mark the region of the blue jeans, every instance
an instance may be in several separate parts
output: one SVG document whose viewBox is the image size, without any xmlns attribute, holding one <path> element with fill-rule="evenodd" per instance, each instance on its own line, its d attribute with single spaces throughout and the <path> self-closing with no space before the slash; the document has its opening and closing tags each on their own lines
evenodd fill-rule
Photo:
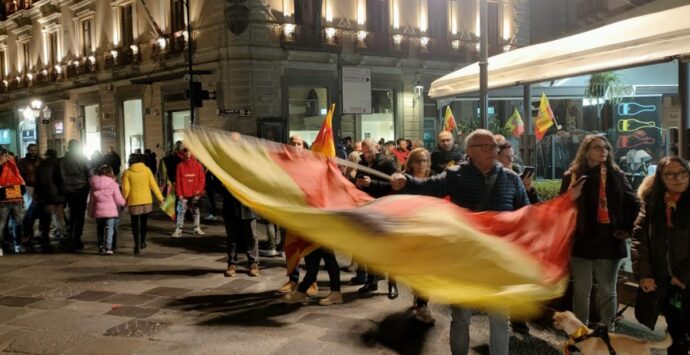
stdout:
<svg viewBox="0 0 690 355">
<path fill-rule="evenodd" d="M 184 224 L 185 217 L 185 213 L 187 209 L 191 209 L 193 216 L 194 220 L 193 224 L 195 229 L 196 228 L 200 227 L 200 220 L 199 197 L 195 197 L 191 198 L 184 198 L 178 199 L 176 211 L 176 229 L 182 229 Z"/>
<path fill-rule="evenodd" d="M 571 274 L 573 285 L 573 311 L 578 318 L 586 325 L 588 324 L 590 311 L 590 297 L 593 281 L 593 274 L 596 279 L 598 286 L 596 303 L 600 313 L 601 323 L 607 326 L 612 326 L 617 308 L 617 302 L 616 285 L 619 268 L 622 259 L 588 259 L 572 257 L 570 264 Z"/>
<path fill-rule="evenodd" d="M 104 248 L 107 250 L 112 250 L 113 246 L 113 237 L 115 233 L 116 224 L 117 218 L 96 218 L 97 226 L 97 237 L 99 248 Z"/>
<path fill-rule="evenodd" d="M 451 353 L 454 355 L 465 355 L 469 353 L 470 336 L 469 327 L 473 311 L 469 309 L 451 306 L 450 338 Z M 509 355 L 509 322 L 507 318 L 503 316 L 495 314 L 488 314 L 490 325 L 490 355 Z"/>
</svg>

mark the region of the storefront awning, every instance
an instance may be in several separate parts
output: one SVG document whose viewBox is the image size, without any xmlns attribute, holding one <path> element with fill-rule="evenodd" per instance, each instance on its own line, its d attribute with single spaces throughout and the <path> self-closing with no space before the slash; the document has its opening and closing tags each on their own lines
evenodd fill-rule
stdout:
<svg viewBox="0 0 690 355">
<path fill-rule="evenodd" d="M 553 41 L 525 47 L 488 58 L 488 89 L 500 88 L 557 79 L 651 63 L 667 61 L 690 54 L 690 5 L 669 10 L 633 18 Z M 475 63 L 438 79 L 432 83 L 429 94 L 433 99 L 479 91 L 479 64 Z"/>
</svg>

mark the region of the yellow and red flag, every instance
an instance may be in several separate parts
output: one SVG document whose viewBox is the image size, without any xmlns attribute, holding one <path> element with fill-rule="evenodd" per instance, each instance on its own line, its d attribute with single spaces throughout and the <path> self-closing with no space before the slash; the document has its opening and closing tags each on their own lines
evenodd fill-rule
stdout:
<svg viewBox="0 0 690 355">
<path fill-rule="evenodd" d="M 549 104 L 549 102 L 545 94 L 546 93 L 542 93 L 539 110 L 538 114 L 535 121 L 535 133 L 537 141 L 541 141 L 548 130 L 555 122 L 555 116 Z"/>
<path fill-rule="evenodd" d="M 510 132 L 515 137 L 520 137 L 524 132 L 524 124 L 522 120 L 521 116 L 517 108 L 514 108 L 514 111 L 510 118 L 507 121 L 505 125 L 505 129 Z"/>
<path fill-rule="evenodd" d="M 318 248 L 319 246 L 295 234 L 290 230 L 286 231 L 285 250 L 287 266 L 287 275 L 290 275 L 297 266 L 302 258 Z M 316 138 L 312 145 L 311 151 L 322 154 L 327 157 L 331 158 L 336 156 L 335 151 L 335 146 L 332 127 L 332 120 L 336 104 L 332 104 Z"/>
<path fill-rule="evenodd" d="M 397 280 L 411 287 L 420 295 L 441 303 L 454 304 L 522 317 L 538 314 L 540 302 L 562 296 L 567 284 L 567 268 L 570 252 L 570 241 L 576 221 L 576 209 L 570 197 L 566 195 L 512 212 L 488 212 L 476 213 L 439 198 L 400 194 L 374 199 L 358 189 L 343 176 L 333 160 L 322 155 L 224 131 L 196 128 L 185 132 L 185 144 L 204 165 L 245 205 L 270 220 L 322 246 L 351 255 L 377 273 L 387 273 Z"/>
<path fill-rule="evenodd" d="M 444 116 L 444 125 L 443 130 L 446 131 L 451 132 L 456 129 L 457 129 L 457 127 L 454 116 L 451 110 L 451 109 L 449 104 L 446 108 Z"/>
</svg>

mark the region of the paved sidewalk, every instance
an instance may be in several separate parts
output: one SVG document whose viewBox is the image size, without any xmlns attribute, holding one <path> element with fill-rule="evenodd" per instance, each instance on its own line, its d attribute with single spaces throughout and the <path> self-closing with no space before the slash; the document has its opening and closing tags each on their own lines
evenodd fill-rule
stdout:
<svg viewBox="0 0 690 355">
<path fill-rule="evenodd" d="M 437 323 L 430 328 L 414 321 L 410 309 L 412 297 L 409 291 L 401 287 L 401 296 L 392 302 L 385 297 L 386 283 L 381 281 L 379 294 L 359 298 L 356 292 L 357 287 L 346 283 L 353 274 L 342 272 L 345 304 L 321 308 L 313 298 L 307 306 L 279 304 L 276 289 L 286 282 L 282 258 L 262 258 L 261 275 L 253 279 L 246 274 L 246 264 L 241 264 L 238 276 L 225 279 L 225 238 L 222 223 L 207 225 L 207 237 L 193 237 L 190 226 L 182 239 L 169 238 L 174 225 L 158 214 L 149 221 L 149 247 L 139 256 L 133 256 L 129 221 L 124 217 L 120 224 L 119 248 L 114 256 L 98 256 L 95 241 L 95 223 L 88 221 L 84 237 L 86 249 L 79 253 L 5 255 L 0 258 L 0 349 L 3 353 L 40 354 L 291 354 L 449 354 L 449 318 L 446 306 L 431 304 Z M 548 326 L 530 323 L 531 336 L 515 335 L 511 338 L 511 354 L 559 354 L 565 336 Z M 488 354 L 488 320 L 478 315 L 473 321 L 471 354 Z M 621 331 L 654 338 L 662 334 L 641 331 L 639 325 L 625 321 Z M 323 270 L 320 276 L 321 296 L 327 295 L 327 274 Z M 342 266 L 349 261 L 339 257 Z"/>
</svg>

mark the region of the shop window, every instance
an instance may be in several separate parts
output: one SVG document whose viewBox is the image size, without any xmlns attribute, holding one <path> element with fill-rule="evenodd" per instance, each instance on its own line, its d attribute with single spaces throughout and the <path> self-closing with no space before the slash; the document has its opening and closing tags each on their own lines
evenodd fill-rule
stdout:
<svg viewBox="0 0 690 355">
<path fill-rule="evenodd" d="M 372 114 L 361 114 L 361 139 L 371 138 L 377 141 L 381 139 L 385 141 L 395 140 L 394 113 L 394 101 L 395 94 L 393 90 L 380 90 L 374 89 L 372 92 Z"/>
<path fill-rule="evenodd" d="M 180 111 L 172 112 L 170 118 L 171 116 L 170 126 L 172 129 L 172 143 L 182 140 L 183 136 L 181 131 L 191 127 L 191 114 L 189 110 L 184 111 Z"/>
<path fill-rule="evenodd" d="M 142 103 L 142 99 L 124 100 L 122 106 L 123 110 L 125 154 L 128 158 L 131 153 L 143 153 L 144 149 L 144 141 L 143 120 Z"/>
<path fill-rule="evenodd" d="M 101 149 L 101 137 L 99 117 L 99 105 L 88 105 L 82 107 L 82 111 L 84 124 L 85 138 L 86 143 L 83 147 L 83 149 L 85 156 L 90 157 L 94 151 Z"/>
<path fill-rule="evenodd" d="M 288 91 L 289 103 L 289 136 L 298 135 L 301 137 L 310 145 L 315 139 L 328 110 L 328 92 L 327 88 L 298 87 L 290 87 Z"/>
</svg>

